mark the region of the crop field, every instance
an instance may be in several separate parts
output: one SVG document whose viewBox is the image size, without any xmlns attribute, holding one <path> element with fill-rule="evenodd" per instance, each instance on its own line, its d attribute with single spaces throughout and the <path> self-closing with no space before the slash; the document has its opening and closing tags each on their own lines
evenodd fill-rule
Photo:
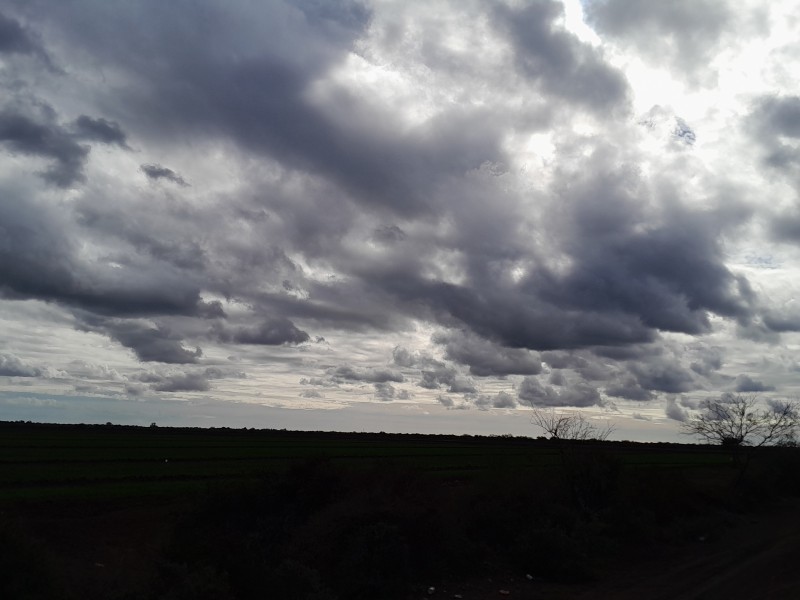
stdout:
<svg viewBox="0 0 800 600">
<path fill-rule="evenodd" d="M 569 442 L 517 437 L 450 436 L 44 424 L 0 422 L 0 563 L 7 574 L 0 578 L 0 598 L 85 600 L 238 599 L 276 597 L 311 600 L 378 598 L 404 600 L 435 595 L 478 600 L 497 597 L 500 589 L 517 598 L 649 598 L 655 581 L 668 597 L 686 597 L 696 585 L 709 598 L 800 597 L 800 582 L 794 570 L 775 570 L 775 563 L 797 564 L 800 545 L 800 457 L 796 448 L 762 448 L 746 454 L 711 446 L 617 442 Z M 704 574 L 712 571 L 723 574 L 709 589 Z M 670 577 L 669 573 L 681 569 L 695 579 Z M 757 577 L 762 572 L 774 573 L 766 584 Z M 630 580 L 631 565 L 636 565 L 637 580 Z"/>
<path fill-rule="evenodd" d="M 323 459 L 352 468 L 369 468 L 380 461 L 440 477 L 459 476 L 476 477 L 501 469 L 513 469 L 517 474 L 534 476 L 537 470 L 558 468 L 562 460 L 559 449 L 551 442 L 526 438 L 296 432 L 274 430 L 188 429 L 102 425 L 54 425 L 19 423 L 0 423 L 0 502 L 26 499 L 119 497 L 171 495 L 201 489 L 211 483 L 240 481 L 286 469 L 297 462 Z M 626 469 L 648 465 L 662 468 L 705 469 L 726 465 L 731 457 L 710 447 L 651 444 L 604 443 L 603 452 L 618 456 Z"/>
</svg>

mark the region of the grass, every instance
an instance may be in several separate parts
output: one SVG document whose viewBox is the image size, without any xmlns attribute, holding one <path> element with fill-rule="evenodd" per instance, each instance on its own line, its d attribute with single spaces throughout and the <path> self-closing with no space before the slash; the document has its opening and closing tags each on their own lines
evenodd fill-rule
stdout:
<svg viewBox="0 0 800 600">
<path fill-rule="evenodd" d="M 779 494 L 800 492 L 793 476 L 799 463 L 796 449 L 765 449 L 756 456 L 745 487 L 733 489 L 737 474 L 726 451 L 706 446 L 612 442 L 563 445 L 535 438 L 442 436 L 45 425 L 0 422 L 0 491 L 1 541 L 28 558 L 17 574 L 0 582 L 0 598 L 33 580 L 51 582 L 55 594 L 29 597 L 94 598 L 239 598 L 288 597 L 311 600 L 404 597 L 422 583 L 509 571 L 561 582 L 579 582 L 602 576 L 606 564 L 651 552 L 653 544 L 678 545 L 727 523 L 727 515 Z M 115 591 L 98 585 L 97 555 L 105 555 L 100 561 Z"/>
</svg>

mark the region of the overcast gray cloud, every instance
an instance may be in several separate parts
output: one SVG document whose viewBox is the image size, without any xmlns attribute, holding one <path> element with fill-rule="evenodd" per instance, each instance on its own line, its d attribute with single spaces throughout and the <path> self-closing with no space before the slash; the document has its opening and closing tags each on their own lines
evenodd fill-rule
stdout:
<svg viewBox="0 0 800 600">
<path fill-rule="evenodd" d="M 793 305 L 798 225 L 798 103 L 791 66 L 796 63 L 784 4 L 715 2 L 636 3 L 622 0 L 471 3 L 342 2 L 144 1 L 122 5 L 92 0 L 11 0 L 0 11 L 0 82 L 7 93 L 0 102 L 0 292 L 5 371 L 35 387 L 56 370 L 66 389 L 149 396 L 211 393 L 218 399 L 307 408 L 392 400 L 385 404 L 513 410 L 519 404 L 637 412 L 664 415 L 668 394 L 707 395 L 738 387 L 790 393 L 789 361 L 776 358 L 762 374 L 762 353 L 784 356 L 800 331 L 800 318 Z M 215 377 L 208 369 L 233 368 L 248 378 Z"/>
</svg>

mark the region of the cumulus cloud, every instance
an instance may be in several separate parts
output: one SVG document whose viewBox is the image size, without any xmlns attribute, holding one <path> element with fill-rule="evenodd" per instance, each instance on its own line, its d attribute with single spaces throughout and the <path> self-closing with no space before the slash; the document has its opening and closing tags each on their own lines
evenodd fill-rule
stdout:
<svg viewBox="0 0 800 600">
<path fill-rule="evenodd" d="M 198 391 L 206 391 L 210 390 L 210 383 L 207 377 L 201 373 L 184 373 L 143 380 L 151 385 L 152 389 L 156 391 L 165 392 Z"/>
<path fill-rule="evenodd" d="M 594 111 L 612 111 L 626 105 L 628 88 L 624 75 L 604 61 L 598 51 L 557 26 L 555 21 L 563 16 L 563 4 L 549 0 L 510 8 L 504 5 L 496 5 L 495 12 L 498 24 L 504 28 L 513 44 L 515 57 L 521 71 L 539 84 L 548 92 L 562 99 L 583 105 Z"/>
<path fill-rule="evenodd" d="M 689 418 L 689 414 L 687 410 L 679 404 L 675 398 L 668 398 L 665 411 L 666 416 L 670 419 L 680 422 L 686 422 Z"/>
<path fill-rule="evenodd" d="M 43 371 L 39 368 L 30 366 L 26 364 L 16 356 L 7 354 L 0 354 L 0 376 L 17 377 L 36 377 L 42 375 Z"/>
<path fill-rule="evenodd" d="M 655 398 L 654 392 L 642 386 L 641 383 L 633 376 L 623 376 L 612 382 L 605 388 L 605 393 L 610 396 L 639 401 L 648 401 Z"/>
<path fill-rule="evenodd" d="M 775 391 L 775 386 L 765 384 L 761 381 L 752 378 L 746 374 L 740 374 L 736 379 L 734 388 L 736 392 L 750 393 L 755 392 Z"/>
<path fill-rule="evenodd" d="M 230 341 L 242 344 L 265 345 L 271 346 L 284 345 L 298 345 L 309 341 L 310 337 L 308 333 L 296 327 L 292 321 L 284 317 L 274 317 L 263 320 L 260 324 L 249 327 L 244 326 L 232 329 L 218 326 L 214 331 L 217 338 L 226 342 Z"/>
<path fill-rule="evenodd" d="M 677 362 L 666 361 L 634 364 L 630 369 L 639 385 L 646 390 L 671 393 L 679 393 L 692 390 L 695 386 L 695 381 L 690 371 Z"/>
<path fill-rule="evenodd" d="M 84 330 L 104 334 L 115 340 L 125 347 L 131 349 L 139 360 L 145 362 L 157 362 L 177 364 L 197 363 L 202 354 L 201 348 L 189 349 L 183 346 L 181 337 L 164 326 L 154 325 L 136 320 L 96 318 L 86 318 L 81 326 Z"/>
<path fill-rule="evenodd" d="M 722 37 L 737 15 L 728 3 L 711 0 L 675 0 L 667 5 L 660 3 L 644 3 L 633 0 L 599 0 L 586 3 L 587 15 L 590 23 L 602 34 L 609 36 L 624 45 L 632 45 L 640 53 L 657 64 L 673 66 L 680 75 L 695 83 L 708 66 L 709 58 Z"/>
<path fill-rule="evenodd" d="M 418 369 L 420 377 L 418 384 L 421 387 L 432 390 L 436 390 L 446 387 L 449 393 L 461 393 L 468 394 L 478 392 L 474 382 L 471 378 L 461 374 L 456 368 L 425 353 L 414 353 L 403 347 L 398 346 L 393 349 L 393 360 L 395 364 L 401 367 Z"/>
<path fill-rule="evenodd" d="M 479 409 L 486 410 L 490 408 L 503 408 L 512 409 L 517 407 L 517 402 L 513 395 L 502 391 L 494 395 L 476 394 L 467 395 L 467 399 L 471 400 Z"/>
<path fill-rule="evenodd" d="M 445 347 L 445 355 L 447 359 L 468 366 L 470 374 L 480 377 L 510 375 L 508 374 L 531 375 L 540 373 L 542 369 L 541 361 L 537 353 L 528 351 L 524 349 L 500 347 L 484 339 L 462 332 L 455 332 L 436 336 L 434 340 Z"/>
<path fill-rule="evenodd" d="M 527 377 L 521 381 L 518 391 L 518 396 L 520 401 L 531 406 L 567 406 L 584 407 L 602 404 L 602 400 L 598 390 L 585 383 L 580 382 L 568 387 L 557 389 L 550 386 L 545 386 L 535 377 Z"/>
<path fill-rule="evenodd" d="M 138 382 L 149 385 L 150 389 L 157 392 L 203 392 L 211 390 L 211 381 L 228 377 L 243 377 L 243 373 L 230 372 L 214 367 L 209 367 L 203 370 L 181 371 L 150 371 L 139 374 L 136 378 Z M 135 383 L 130 385 L 128 393 L 132 395 L 138 395 L 142 393 L 142 388 L 137 388 Z"/>
<path fill-rule="evenodd" d="M 335 382 L 347 381 L 366 382 L 377 384 L 385 384 L 389 382 L 404 382 L 404 377 L 401 373 L 387 369 L 367 369 L 359 370 L 347 365 L 336 368 L 331 374 L 331 379 Z"/>
</svg>

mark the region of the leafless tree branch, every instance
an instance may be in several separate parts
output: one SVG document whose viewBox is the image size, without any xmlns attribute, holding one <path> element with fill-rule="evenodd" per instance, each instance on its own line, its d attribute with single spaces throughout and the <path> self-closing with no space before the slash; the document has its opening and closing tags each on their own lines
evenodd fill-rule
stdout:
<svg viewBox="0 0 800 600">
<path fill-rule="evenodd" d="M 696 436 L 708 442 L 731 446 L 757 446 L 785 443 L 794 439 L 795 432 L 800 425 L 800 411 L 796 402 L 782 401 L 768 403 L 766 408 L 759 408 L 758 396 L 726 393 L 717 398 L 705 400 L 701 406 L 701 412 L 682 425 L 683 433 Z"/>
<path fill-rule="evenodd" d="M 564 413 L 557 413 L 553 410 L 547 410 L 535 408 L 530 422 L 542 429 L 551 439 L 564 440 L 606 440 L 615 429 L 614 424 L 610 423 L 603 426 L 599 426 L 593 423 L 580 412 Z"/>
</svg>

